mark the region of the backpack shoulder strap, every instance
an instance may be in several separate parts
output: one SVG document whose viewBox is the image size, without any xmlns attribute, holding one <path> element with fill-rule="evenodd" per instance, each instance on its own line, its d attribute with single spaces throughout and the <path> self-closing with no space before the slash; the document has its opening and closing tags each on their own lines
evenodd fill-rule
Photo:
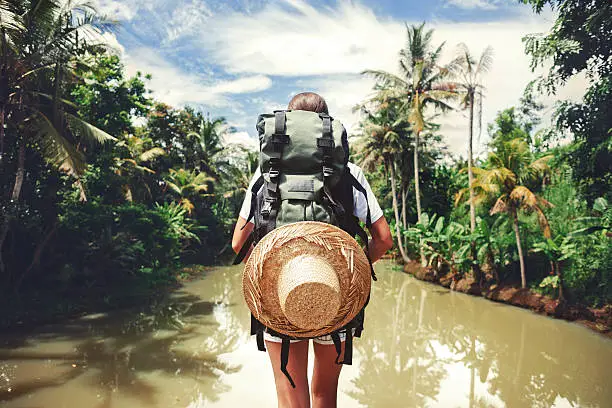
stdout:
<svg viewBox="0 0 612 408">
<path fill-rule="evenodd" d="M 349 179 L 353 187 L 359 192 L 363 195 L 366 202 L 367 211 L 366 220 L 366 227 L 369 228 L 371 227 L 371 214 L 368 199 L 368 195 L 366 190 L 364 186 L 355 178 L 353 174 L 349 172 Z"/>
<path fill-rule="evenodd" d="M 360 237 L 365 246 L 364 250 L 370 265 L 372 279 L 377 282 L 377 278 L 372 263 L 369 252 L 369 244 L 368 235 L 359 223 L 357 217 L 353 216 L 351 217 L 347 217 L 349 224 L 348 222 L 349 233 Z M 366 203 L 367 210 L 366 221 L 366 227 L 371 228 L 371 214 L 369 206 L 367 191 L 359 181 L 349 172 L 349 181 L 353 188 L 354 188 L 364 196 Z"/>
<path fill-rule="evenodd" d="M 250 207 L 250 211 L 247 219 L 241 229 L 242 230 L 247 226 L 250 221 L 254 218 L 257 207 L 257 196 L 259 191 L 263 185 L 264 181 L 263 176 L 260 176 L 253 185 L 250 190 L 251 196 Z M 238 253 L 234 260 L 233 265 L 238 265 L 243 261 L 255 239 L 254 231 L 252 232 L 247 239 Z M 247 194 L 249 193 L 247 190 Z"/>
</svg>

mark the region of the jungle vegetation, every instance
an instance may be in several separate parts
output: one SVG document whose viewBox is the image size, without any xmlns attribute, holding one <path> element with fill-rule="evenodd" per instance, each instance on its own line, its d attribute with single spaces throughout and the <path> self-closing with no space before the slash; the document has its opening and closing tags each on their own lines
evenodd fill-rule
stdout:
<svg viewBox="0 0 612 408">
<path fill-rule="evenodd" d="M 362 116 L 359 134 L 352 137 L 353 160 L 365 168 L 395 233 L 399 258 L 406 262 L 416 260 L 439 270 L 474 276 L 477 281 L 515 284 L 593 306 L 612 302 L 612 196 L 611 35 L 611 4 L 607 1 L 524 0 L 539 14 L 547 3 L 557 11 L 557 20 L 549 33 L 524 37 L 525 51 L 531 58 L 532 68 L 549 67 L 548 73 L 528 86 L 519 105 L 502 110 L 484 130 L 480 117 L 486 94 L 482 77 L 496 60 L 491 47 L 476 55 L 466 44 L 456 45 L 455 58 L 443 62 L 442 50 L 452 45 L 434 43 L 428 24 L 406 25 L 406 47 L 398 52 L 399 74 L 369 69 L 363 73 L 377 81 L 372 98 L 355 103 Z M 233 131 L 224 119 L 188 106 L 175 108 L 155 99 L 147 88 L 149 77 L 145 72 L 127 78 L 122 60 L 96 34 L 113 26 L 86 3 L 51 0 L 0 0 L 0 296 L 8 302 L 47 293 L 84 296 L 91 291 L 111 304 L 117 288 L 171 286 L 184 265 L 213 265 L 231 259 L 230 236 L 240 205 L 257 164 L 257 153 L 230 143 Z M 552 126 L 541 122 L 542 107 L 537 98 L 544 93 L 552 94 L 578 73 L 586 73 L 590 83 L 580 103 L 559 102 Z M 438 118 L 451 110 L 466 110 L 465 159 L 448 154 Z M 474 137 L 483 130 L 490 137 L 486 156 L 473 155 Z"/>
</svg>

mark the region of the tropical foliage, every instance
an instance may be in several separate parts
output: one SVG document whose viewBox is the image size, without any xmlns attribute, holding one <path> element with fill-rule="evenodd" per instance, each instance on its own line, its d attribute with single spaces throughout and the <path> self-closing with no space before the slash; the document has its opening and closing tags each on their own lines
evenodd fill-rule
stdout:
<svg viewBox="0 0 612 408">
<path fill-rule="evenodd" d="M 528 36 L 525 40 L 527 53 L 533 56 L 534 69 L 552 57 L 554 65 L 547 76 L 527 86 L 518 106 L 502 110 L 488 127 L 489 145 L 486 157 L 473 157 L 474 128 L 483 128 L 479 121 L 484 92 L 482 77 L 494 62 L 491 49 L 487 47 L 477 59 L 465 44 L 459 44 L 455 58 L 446 63 L 439 61 L 442 47 L 430 48 L 432 32 L 421 25 L 407 27 L 407 46 L 399 54 L 399 75 L 370 69 L 364 72 L 376 79 L 373 96 L 361 104 L 363 133 L 355 157 L 374 179 L 371 184 L 385 194 L 393 212 L 398 248 L 404 262 L 420 252 L 423 263 L 438 274 L 471 275 L 480 284 L 516 283 L 567 300 L 601 304 L 611 301 L 609 249 L 611 244 L 607 218 L 610 189 L 607 174 L 610 128 L 602 104 L 611 96 L 605 79 L 609 72 L 609 48 L 598 39 L 586 40 L 576 34 L 577 26 L 569 19 L 578 18 L 589 21 L 589 31 L 600 33 L 609 23 L 598 19 L 606 13 L 590 6 L 580 11 L 574 2 L 530 2 L 538 12 L 544 3 L 552 3 L 559 11 L 559 20 L 548 36 Z M 424 150 L 418 139 L 427 128 L 435 135 L 435 110 L 426 108 L 428 102 L 441 113 L 453 109 L 468 109 L 467 161 L 448 156 L 443 149 L 434 148 L 436 161 L 425 161 L 419 156 Z M 538 100 L 539 92 L 552 92 L 580 69 L 592 73 L 592 84 L 581 106 L 564 102 L 558 106 L 556 128 L 542 128 L 541 119 L 544 106 Z M 445 205 L 422 204 L 435 185 L 443 185 L 451 200 L 439 200 Z M 596 46 L 592 64 L 580 63 L 586 46 Z M 560 143 L 568 130 L 576 138 L 570 143 Z M 406 196 L 415 194 L 415 201 L 406 208 Z M 403 189 L 411 178 L 415 185 L 412 191 Z M 447 160 L 441 173 L 438 166 L 441 158 Z M 419 191 L 422 184 L 429 186 L 425 192 Z M 409 162 L 415 171 L 406 171 Z M 434 175 L 425 184 L 426 174 Z M 609 9 L 609 5 L 600 4 L 602 10 Z M 576 62 L 568 56 L 578 54 Z"/>
<path fill-rule="evenodd" d="M 498 92 L 493 85 L 485 90 L 485 75 L 495 61 L 490 47 L 477 54 L 463 43 L 447 61 L 444 57 L 445 43 L 434 43 L 434 32 L 424 24 L 406 26 L 406 45 L 399 51 L 397 72 L 366 70 L 362 73 L 376 81 L 371 96 L 355 105 L 361 116 L 358 136 L 351 139 L 352 159 L 363 167 L 391 225 L 403 262 L 416 258 L 439 274 L 472 275 L 478 284 L 510 284 L 538 290 L 566 300 L 598 305 L 612 302 L 612 196 L 611 54 L 610 1 L 523 0 L 539 14 L 547 3 L 556 10 L 556 22 L 549 33 L 524 37 L 525 51 L 532 59 L 532 69 L 544 67 L 548 73 L 527 87 L 519 105 L 501 110 L 487 127 L 480 122 L 486 94 Z M 101 33 L 113 27 L 87 2 L 52 0 L 0 0 L 0 291 L 17 297 L 30 290 L 67 293 L 74 287 L 107 290 L 124 283 L 169 284 L 183 264 L 209 264 L 229 258 L 230 233 L 258 160 L 258 152 L 230 143 L 235 131 L 224 119 L 190 106 L 174 107 L 152 97 L 147 88 L 151 76 L 141 73 L 127 78 L 121 58 L 105 45 Z M 579 72 L 585 74 L 589 85 L 581 101 L 555 104 L 555 123 L 550 129 L 543 126 L 542 94 L 552 94 Z M 445 145 L 441 117 L 450 111 L 468 110 L 465 137 L 467 158 L 451 156 Z M 489 141 L 486 154 L 476 155 L 474 145 L 484 127 Z"/>
<path fill-rule="evenodd" d="M 238 194 L 243 193 L 254 168 L 252 156 L 249 165 L 244 164 L 245 150 L 225 143 L 232 130 L 223 120 L 189 107 L 174 108 L 153 99 L 147 89 L 148 76 L 140 73 L 130 78 L 126 77 L 121 59 L 103 43 L 100 33 L 110 27 L 87 2 L 42 0 L 23 1 L 3 0 L 0 4 L 0 28 L 2 40 L 0 114 L 0 200 L 2 211 L 0 222 L 0 287 L 3 293 L 19 292 L 36 288 L 111 287 L 122 282 L 169 282 L 184 263 L 211 263 L 223 256 L 222 251 L 229 241 L 229 220 L 236 217 Z"/>
</svg>

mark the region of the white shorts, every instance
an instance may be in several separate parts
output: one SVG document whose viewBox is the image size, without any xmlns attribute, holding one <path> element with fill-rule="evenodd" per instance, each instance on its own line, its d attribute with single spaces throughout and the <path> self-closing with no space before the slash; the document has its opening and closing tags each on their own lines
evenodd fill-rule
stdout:
<svg viewBox="0 0 612 408">
<path fill-rule="evenodd" d="M 325 336 L 320 336 L 312 339 L 314 343 L 325 345 L 334 345 L 331 335 L 323 335 Z M 266 331 L 264 333 L 264 340 L 273 342 L 277 343 L 281 343 L 282 339 L 278 337 L 272 335 Z M 346 333 L 342 332 L 339 335 L 340 341 L 343 342 L 346 340 Z M 308 339 L 302 340 L 290 340 L 290 343 L 293 343 L 303 341 L 307 341 Z M 354 336 L 355 330 L 353 327 L 352 331 Z"/>
</svg>

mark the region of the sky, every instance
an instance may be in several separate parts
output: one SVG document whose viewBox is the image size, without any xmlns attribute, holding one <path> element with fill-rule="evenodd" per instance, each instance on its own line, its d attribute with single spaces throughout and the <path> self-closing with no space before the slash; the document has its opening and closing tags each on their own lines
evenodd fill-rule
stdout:
<svg viewBox="0 0 612 408">
<path fill-rule="evenodd" d="M 406 25 L 427 22 L 426 26 L 435 30 L 433 41 L 435 45 L 446 42 L 441 62 L 449 61 L 455 54 L 457 45 L 463 41 L 477 57 L 489 44 L 494 49 L 493 69 L 482 79 L 486 89 L 483 107 L 483 136 L 475 152 L 485 152 L 486 124 L 492 121 L 498 111 L 517 104 L 527 84 L 539 74 L 531 71 L 521 38 L 530 33 L 547 32 L 555 19 L 549 10 L 538 16 L 516 0 L 362 0 L 358 1 L 334 0 L 96 0 L 99 12 L 120 24 L 105 37 L 122 56 L 129 76 L 139 71 L 153 75 L 148 87 L 155 98 L 175 107 L 192 105 L 214 116 L 222 116 L 238 131 L 231 136 L 234 140 L 255 146 L 255 124 L 258 114 L 284 108 L 292 96 L 303 91 L 317 91 L 327 100 L 331 115 L 343 122 L 350 134 L 355 132 L 360 117 L 351 108 L 372 94 L 373 81 L 359 74 L 367 68 L 397 72 L 399 51 L 406 45 Z M 466 157 L 468 124 L 466 111 L 457 110 L 440 119 L 442 135 L 451 153 Z M 556 98 L 578 99 L 584 93 L 585 79 L 577 78 L 566 86 Z M 554 98 L 545 97 L 548 118 Z"/>
</svg>

